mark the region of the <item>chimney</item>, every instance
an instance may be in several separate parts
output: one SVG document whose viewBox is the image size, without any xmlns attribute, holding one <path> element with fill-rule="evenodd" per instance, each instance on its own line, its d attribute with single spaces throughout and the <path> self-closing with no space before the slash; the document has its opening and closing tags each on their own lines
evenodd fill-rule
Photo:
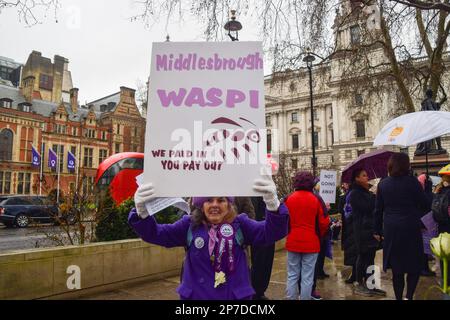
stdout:
<svg viewBox="0 0 450 320">
<path fill-rule="evenodd" d="M 29 76 L 23 79 L 22 93 L 25 98 L 27 102 L 31 103 L 33 99 L 34 88 L 35 78 L 34 76 Z"/>
<path fill-rule="evenodd" d="M 77 88 L 74 88 L 70 89 L 70 102 L 72 113 L 75 114 L 77 113 L 78 105 L 78 93 L 79 89 Z"/>
</svg>

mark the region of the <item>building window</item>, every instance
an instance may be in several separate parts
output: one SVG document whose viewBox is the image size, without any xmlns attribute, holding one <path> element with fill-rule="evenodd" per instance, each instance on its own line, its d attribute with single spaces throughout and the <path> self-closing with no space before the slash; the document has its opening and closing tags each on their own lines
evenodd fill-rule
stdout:
<svg viewBox="0 0 450 320">
<path fill-rule="evenodd" d="M 31 105 L 28 103 L 22 103 L 18 105 L 18 110 L 21 111 L 26 112 L 30 112 L 31 110 Z"/>
<path fill-rule="evenodd" d="M 24 173 L 20 172 L 18 173 L 17 190 L 17 194 L 30 194 L 31 178 L 31 173 Z"/>
<path fill-rule="evenodd" d="M 266 127 L 268 127 L 272 126 L 271 117 L 269 114 L 267 117 L 266 115 Z"/>
<path fill-rule="evenodd" d="M 293 134 L 292 137 L 292 149 L 294 150 L 298 150 L 299 148 L 299 135 L 297 134 Z"/>
<path fill-rule="evenodd" d="M 298 168 L 298 160 L 296 159 L 292 159 L 291 162 L 291 167 L 293 170 L 297 170 Z"/>
<path fill-rule="evenodd" d="M 333 109 L 331 105 L 330 106 L 330 119 L 333 119 Z"/>
<path fill-rule="evenodd" d="M 403 153 L 410 155 L 409 154 L 409 148 L 407 147 L 405 148 L 400 148 L 400 152 Z"/>
<path fill-rule="evenodd" d="M 355 45 L 360 43 L 360 27 L 357 25 L 353 25 L 355 26 L 351 26 L 350 28 L 351 44 Z"/>
<path fill-rule="evenodd" d="M 93 139 L 94 138 L 96 138 L 96 131 L 93 129 L 86 129 L 85 132 L 85 137 Z"/>
<path fill-rule="evenodd" d="M 11 192 L 11 172 L 8 172 L 0 171 L 0 194 L 10 194 Z"/>
<path fill-rule="evenodd" d="M 5 129 L 0 132 L 0 160 L 12 160 L 12 156 L 13 138 L 13 133 L 10 129 Z"/>
<path fill-rule="evenodd" d="M 319 147 L 319 134 L 318 132 L 314 132 L 314 147 L 317 148 Z"/>
<path fill-rule="evenodd" d="M 317 109 L 313 109 L 313 113 L 314 119 L 315 121 L 319 120 L 318 112 Z M 310 122 L 311 124 L 311 120 L 310 118 Z"/>
<path fill-rule="evenodd" d="M 365 150 L 357 150 L 357 155 L 358 157 L 364 154 L 365 154 Z"/>
<path fill-rule="evenodd" d="M 84 167 L 91 168 L 93 167 L 93 148 L 84 148 Z"/>
<path fill-rule="evenodd" d="M 138 127 L 134 127 L 134 136 L 137 137 L 138 137 Z"/>
<path fill-rule="evenodd" d="M 115 146 L 115 153 L 120 153 L 120 143 L 116 143 Z"/>
<path fill-rule="evenodd" d="M 298 113 L 296 112 L 292 112 L 291 115 L 291 122 L 294 123 L 298 123 Z"/>
<path fill-rule="evenodd" d="M 7 108 L 12 108 L 12 100 L 8 99 L 1 99 L 0 102 L 0 107 Z"/>
<path fill-rule="evenodd" d="M 58 156 L 59 168 L 60 171 L 58 172 L 63 172 L 64 168 L 64 145 L 54 145 L 53 144 L 52 149 L 57 155 Z"/>
<path fill-rule="evenodd" d="M 361 106 L 363 103 L 363 96 L 360 94 L 355 94 L 355 104 L 359 106 Z"/>
<path fill-rule="evenodd" d="M 77 128 L 76 127 L 72 127 L 72 134 L 73 136 L 77 136 Z"/>
<path fill-rule="evenodd" d="M 267 152 L 270 153 L 271 153 L 272 149 L 272 136 L 271 134 L 267 134 Z"/>
<path fill-rule="evenodd" d="M 356 137 L 359 138 L 365 138 L 366 134 L 365 129 L 365 120 L 357 120 L 356 123 Z"/>
<path fill-rule="evenodd" d="M 101 139 L 103 140 L 107 140 L 107 132 L 106 131 L 102 131 L 101 134 Z"/>
<path fill-rule="evenodd" d="M 58 134 L 66 134 L 66 127 L 65 125 L 57 124 L 56 124 L 54 132 Z"/>
<path fill-rule="evenodd" d="M 334 130 L 332 129 L 330 129 L 331 139 L 331 143 L 333 146 L 334 142 Z"/>
<path fill-rule="evenodd" d="M 120 132 L 120 124 L 117 124 L 116 130 L 116 134 L 118 134 L 119 136 Z"/>
<path fill-rule="evenodd" d="M 94 177 L 88 177 L 84 176 L 82 182 L 82 187 L 83 193 L 84 195 L 91 194 L 92 194 L 93 190 L 94 182 Z"/>
<path fill-rule="evenodd" d="M 107 158 L 108 150 L 102 149 L 100 149 L 99 152 L 99 165 Z"/>
<path fill-rule="evenodd" d="M 52 90 L 53 86 L 53 78 L 54 77 L 43 74 L 40 74 L 39 87 L 43 89 L 50 90 Z"/>
</svg>

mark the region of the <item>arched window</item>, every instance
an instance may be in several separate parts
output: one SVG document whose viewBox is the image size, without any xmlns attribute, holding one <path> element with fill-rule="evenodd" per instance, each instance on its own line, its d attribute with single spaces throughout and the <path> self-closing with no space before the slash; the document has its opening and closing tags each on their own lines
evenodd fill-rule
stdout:
<svg viewBox="0 0 450 320">
<path fill-rule="evenodd" d="M 12 156 L 13 138 L 13 133 L 10 129 L 5 129 L 0 132 L 0 160 L 12 160 Z"/>
</svg>

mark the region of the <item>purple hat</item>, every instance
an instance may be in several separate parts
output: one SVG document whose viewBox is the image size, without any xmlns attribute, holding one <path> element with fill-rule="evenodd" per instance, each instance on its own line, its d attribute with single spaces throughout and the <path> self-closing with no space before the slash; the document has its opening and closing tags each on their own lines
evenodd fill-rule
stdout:
<svg viewBox="0 0 450 320">
<path fill-rule="evenodd" d="M 315 183 L 315 179 L 313 175 L 309 172 L 305 171 L 302 171 L 297 173 L 293 179 L 293 186 L 295 190 L 307 190 L 311 191 L 314 187 Z"/>
<path fill-rule="evenodd" d="M 200 209 L 203 208 L 203 204 L 210 199 L 214 197 L 193 197 L 192 202 L 192 203 L 195 207 Z M 232 203 L 234 202 L 234 197 L 226 197 L 229 202 Z"/>
</svg>

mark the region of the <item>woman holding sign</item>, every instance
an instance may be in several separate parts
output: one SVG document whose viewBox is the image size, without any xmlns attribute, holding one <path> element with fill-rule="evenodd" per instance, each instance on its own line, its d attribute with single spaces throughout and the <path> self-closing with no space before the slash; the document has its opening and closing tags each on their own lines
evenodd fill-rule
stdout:
<svg viewBox="0 0 450 320">
<path fill-rule="evenodd" d="M 280 203 L 277 197 L 276 187 L 270 175 L 255 181 L 254 190 L 262 194 L 266 207 L 266 220 L 259 222 L 252 220 L 245 214 L 238 214 L 232 204 L 234 199 L 230 197 L 201 197 L 193 198 L 193 203 L 196 208 L 190 216 L 185 216 L 174 224 L 168 225 L 158 225 L 154 217 L 149 215 L 145 207 L 145 203 L 154 198 L 154 188 L 151 183 L 140 186 L 135 195 L 135 202 L 136 208 L 131 211 L 129 217 L 129 223 L 144 241 L 170 248 L 180 246 L 187 247 L 181 283 L 177 290 L 181 299 L 198 300 L 230 300 L 251 299 L 255 293 L 251 285 L 244 245 L 264 245 L 273 244 L 287 235 L 289 215 L 286 207 Z"/>
</svg>

